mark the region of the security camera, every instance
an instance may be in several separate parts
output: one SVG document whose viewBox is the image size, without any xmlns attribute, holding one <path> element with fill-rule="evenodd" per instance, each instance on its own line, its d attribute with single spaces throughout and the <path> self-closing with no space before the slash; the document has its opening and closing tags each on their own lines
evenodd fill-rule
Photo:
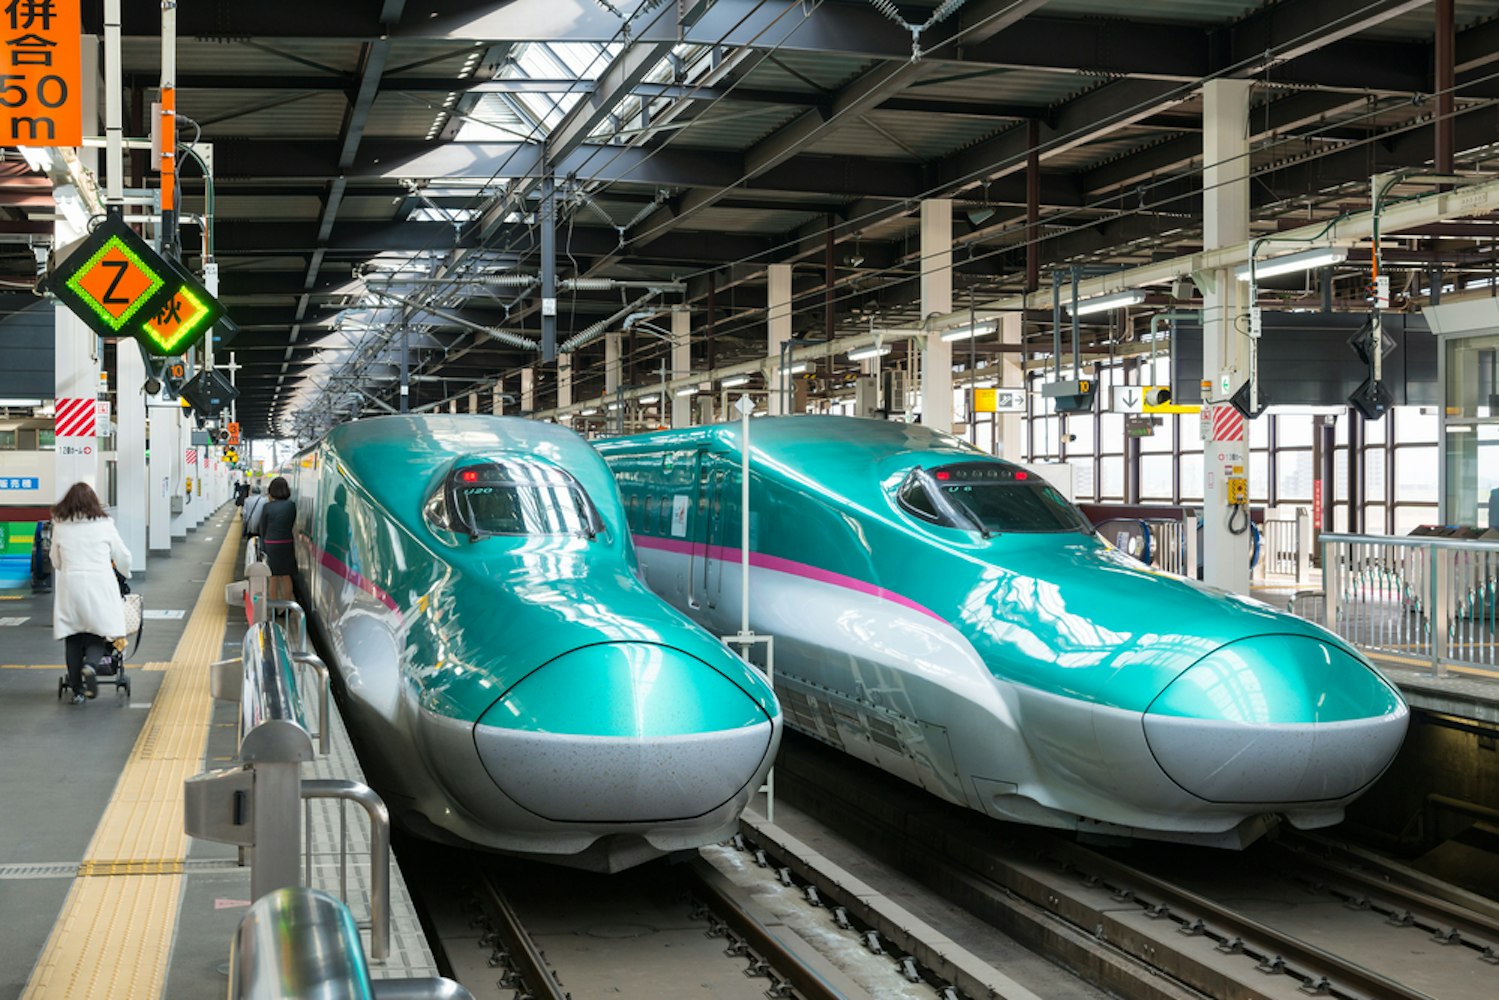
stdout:
<svg viewBox="0 0 1499 1000">
<path fill-rule="evenodd" d="M 1151 406 L 1161 406 L 1168 405 L 1171 401 L 1171 392 L 1169 388 L 1163 387 L 1157 387 L 1146 390 L 1144 397 L 1145 404 Z"/>
</svg>

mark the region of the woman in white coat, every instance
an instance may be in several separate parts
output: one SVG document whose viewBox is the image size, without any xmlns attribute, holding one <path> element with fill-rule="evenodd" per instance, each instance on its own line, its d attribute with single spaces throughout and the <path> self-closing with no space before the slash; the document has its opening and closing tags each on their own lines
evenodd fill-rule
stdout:
<svg viewBox="0 0 1499 1000">
<path fill-rule="evenodd" d="M 132 559 L 113 522 L 109 519 L 92 487 L 80 481 L 52 508 L 53 524 L 50 560 L 55 570 L 54 595 L 54 638 L 64 639 L 68 675 L 74 705 L 85 701 L 83 677 L 85 658 L 91 646 L 102 652 L 107 638 L 125 635 L 124 605 L 115 571 L 129 578 Z"/>
</svg>

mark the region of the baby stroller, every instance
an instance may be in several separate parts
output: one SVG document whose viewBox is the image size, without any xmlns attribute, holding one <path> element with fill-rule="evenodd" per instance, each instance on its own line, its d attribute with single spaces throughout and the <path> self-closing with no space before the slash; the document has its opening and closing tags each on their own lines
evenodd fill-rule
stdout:
<svg viewBox="0 0 1499 1000">
<path fill-rule="evenodd" d="M 127 641 L 123 639 L 115 640 L 102 639 L 95 643 L 90 643 L 85 653 L 83 675 L 84 694 L 91 699 L 97 697 L 99 686 L 113 684 L 117 694 L 129 699 L 131 691 L 131 682 L 126 672 L 125 667 Z M 63 675 L 59 680 L 58 699 L 70 698 L 73 694 L 67 676 Z"/>
<path fill-rule="evenodd" d="M 131 693 L 131 683 L 125 669 L 129 633 L 134 633 L 137 651 L 142 630 L 143 608 L 141 595 L 132 593 L 124 577 L 116 573 L 117 579 L 125 609 L 126 637 L 111 639 L 101 638 L 89 644 L 85 651 L 82 673 L 83 693 L 89 699 L 97 698 L 99 684 L 113 684 L 117 695 L 123 694 L 128 700 Z M 63 699 L 73 695 L 66 673 L 59 679 L 58 698 Z"/>
</svg>

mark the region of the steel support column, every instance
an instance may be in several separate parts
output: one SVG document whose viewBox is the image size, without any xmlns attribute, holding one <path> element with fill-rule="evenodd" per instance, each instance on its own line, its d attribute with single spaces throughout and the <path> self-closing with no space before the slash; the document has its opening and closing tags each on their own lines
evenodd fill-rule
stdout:
<svg viewBox="0 0 1499 1000">
<path fill-rule="evenodd" d="M 921 315 L 923 319 L 952 312 L 952 201 L 948 199 L 928 199 L 921 204 L 921 278 Z M 921 423 L 934 430 L 949 433 L 952 429 L 953 398 L 951 345 L 941 339 L 940 332 L 933 331 L 921 337 Z"/>
<path fill-rule="evenodd" d="M 684 309 L 672 312 L 671 323 L 672 341 L 671 356 L 672 380 L 691 374 L 691 314 Z M 691 425 L 692 408 L 694 397 L 673 395 L 670 400 L 671 427 L 682 428 Z M 667 400 L 662 399 L 662 413 L 667 412 Z"/>
<path fill-rule="evenodd" d="M 781 362 L 782 345 L 790 340 L 792 331 L 792 266 L 788 264 L 772 264 L 767 267 L 768 300 L 767 358 L 772 362 L 768 411 L 772 416 L 787 412 L 781 389 L 786 377 L 776 374 Z"/>
<path fill-rule="evenodd" d="M 1454 170 L 1455 56 L 1454 0 L 1435 0 L 1434 73 L 1434 89 L 1436 96 L 1436 105 L 1434 165 L 1436 173 L 1449 174 Z"/>
</svg>

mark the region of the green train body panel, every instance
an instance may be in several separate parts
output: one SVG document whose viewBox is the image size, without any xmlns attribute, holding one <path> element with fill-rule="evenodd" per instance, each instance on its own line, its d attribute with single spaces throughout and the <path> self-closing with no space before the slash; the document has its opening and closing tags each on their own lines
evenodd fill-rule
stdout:
<svg viewBox="0 0 1499 1000">
<path fill-rule="evenodd" d="M 570 431 L 548 424 L 495 418 L 481 423 L 469 417 L 384 417 L 335 427 L 307 467 L 296 473 L 321 477 L 320 495 L 332 498 L 316 524 L 311 506 L 299 506 L 299 532 L 317 545 L 311 557 L 405 616 L 406 660 L 413 665 L 407 678 L 424 710 L 455 718 L 476 719 L 527 674 L 579 646 L 607 642 L 668 645 L 727 675 L 739 688 L 753 692 L 767 717 L 777 709 L 763 681 L 719 644 L 651 593 L 634 573 L 634 553 L 612 477 L 600 459 Z M 607 529 L 595 539 L 563 535 L 486 538 L 478 543 L 432 528 L 422 516 L 423 505 L 456 459 L 519 453 L 567 470 L 591 497 Z M 657 713 L 646 717 L 651 726 L 670 716 Z M 486 670 L 467 669 L 482 661 Z"/>
<path fill-rule="evenodd" d="M 1275 721 L 1330 721 L 1341 710 L 1362 718 L 1370 698 L 1388 703 L 1399 698 L 1342 640 L 1316 625 L 1253 601 L 1144 566 L 1093 534 L 998 533 L 985 540 L 975 532 L 919 523 L 896 506 L 894 490 L 911 466 L 980 461 L 1009 465 L 917 424 L 811 416 L 752 421 L 751 551 L 822 569 L 898 597 L 952 624 L 970 641 L 997 678 L 1121 709 L 1144 712 L 1171 681 L 1211 651 L 1247 635 L 1281 634 L 1317 640 L 1344 654 L 1323 674 L 1328 690 L 1280 690 Z M 667 506 L 694 476 L 723 474 L 733 484 L 722 489 L 725 514 L 708 538 L 708 518 L 690 517 L 685 542 L 739 548 L 739 424 L 726 424 L 610 440 L 597 445 L 620 481 L 637 535 L 665 537 L 671 534 Z M 955 572 L 952 559 L 968 564 L 972 572 Z M 1336 690 L 1349 687 L 1360 693 L 1338 698 Z"/>
</svg>

